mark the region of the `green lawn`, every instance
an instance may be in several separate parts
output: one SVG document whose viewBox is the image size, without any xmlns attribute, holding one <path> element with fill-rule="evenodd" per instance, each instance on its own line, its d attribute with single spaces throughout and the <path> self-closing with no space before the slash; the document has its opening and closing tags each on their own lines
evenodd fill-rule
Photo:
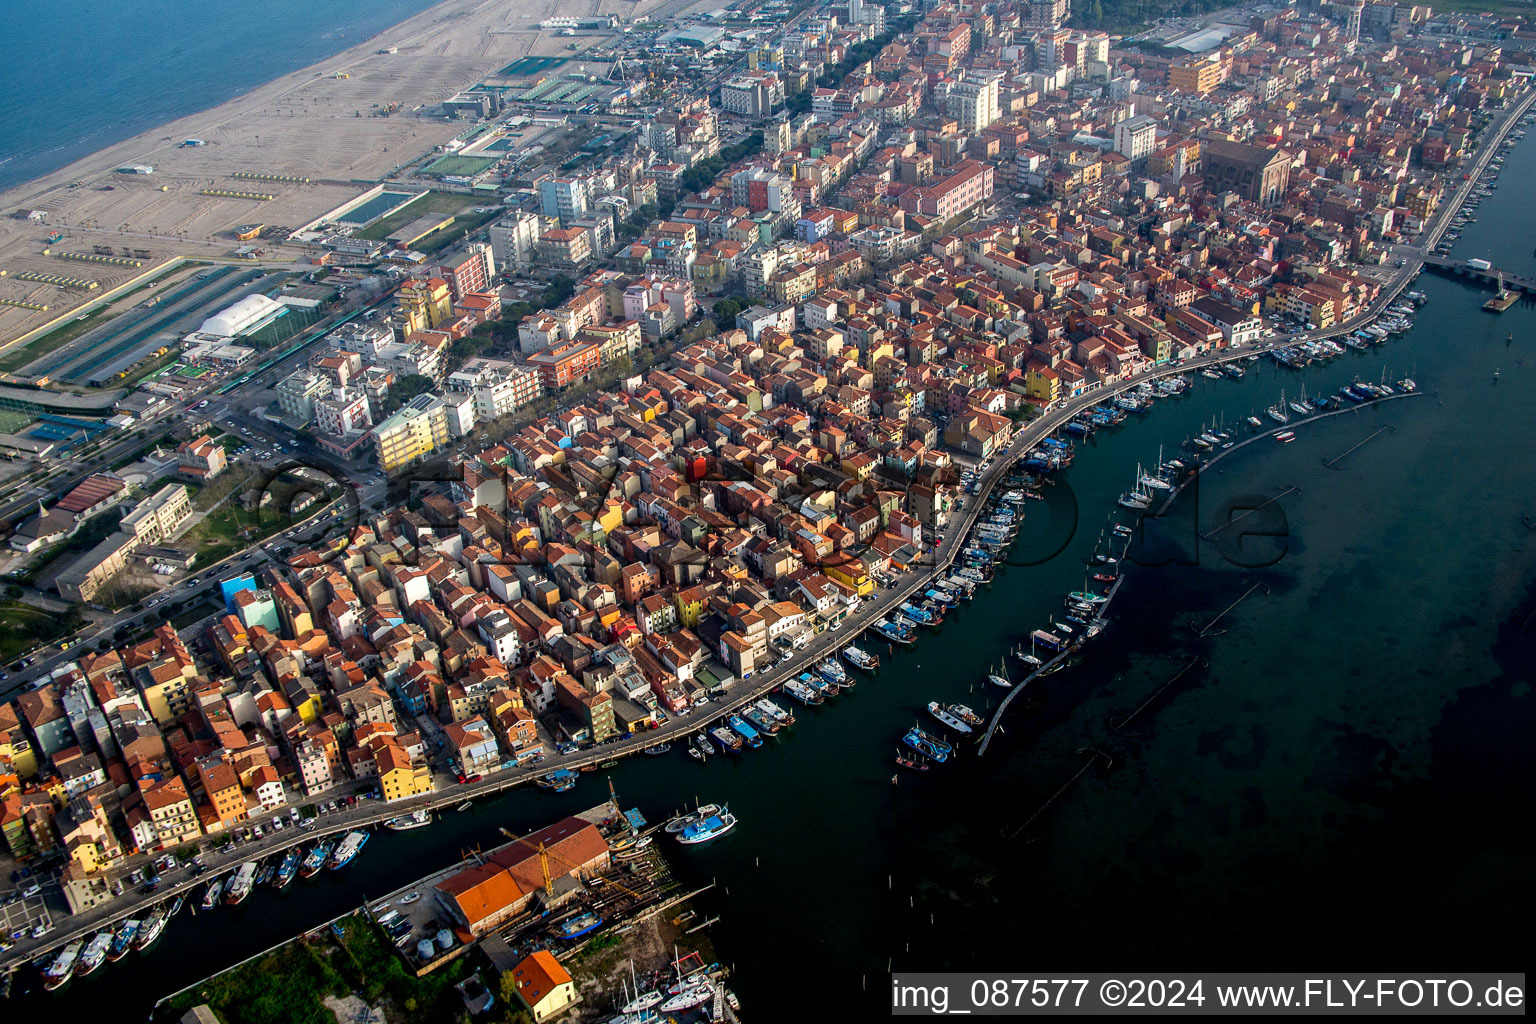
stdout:
<svg viewBox="0 0 1536 1024">
<path fill-rule="evenodd" d="M 16 656 L 63 633 L 63 620 L 60 615 L 20 603 L 8 602 L 0 604 L 0 661 L 8 662 Z"/>
<path fill-rule="evenodd" d="M 397 229 L 415 219 L 436 214 L 456 214 L 480 203 L 476 197 L 440 192 L 431 192 L 426 195 L 364 229 L 353 233 L 354 237 L 377 240 L 384 240 Z"/>
<path fill-rule="evenodd" d="M 432 254 L 450 245 L 472 231 L 477 229 L 498 216 L 499 209 L 480 214 L 468 214 L 459 216 L 454 223 L 446 228 L 431 234 L 418 241 L 414 247 L 417 251 Z"/>
<path fill-rule="evenodd" d="M 123 310 L 113 310 L 109 307 L 102 307 L 60 326 L 24 345 L 13 349 L 0 356 L 0 372 L 14 372 L 52 352 L 82 334 L 116 317 Z"/>
</svg>

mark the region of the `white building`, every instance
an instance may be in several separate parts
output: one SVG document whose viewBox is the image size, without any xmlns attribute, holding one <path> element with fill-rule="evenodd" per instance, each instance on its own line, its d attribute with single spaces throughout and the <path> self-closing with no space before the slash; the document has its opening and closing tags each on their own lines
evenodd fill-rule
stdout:
<svg viewBox="0 0 1536 1024">
<path fill-rule="evenodd" d="M 1001 72 L 979 72 L 967 71 L 961 80 L 950 85 L 946 103 L 948 115 L 958 120 L 960 132 L 967 134 L 977 134 L 1000 119 L 1000 86 L 1003 76 Z"/>
<path fill-rule="evenodd" d="M 204 321 L 197 333 L 212 337 L 231 338 L 250 333 L 271 322 L 287 312 L 288 307 L 263 295 L 256 294 L 247 296 Z"/>
<path fill-rule="evenodd" d="M 528 266 L 535 260 L 537 247 L 542 231 L 542 221 L 539 215 L 525 211 L 515 213 L 491 226 L 489 231 L 494 259 L 499 266 Z"/>
<path fill-rule="evenodd" d="M 1156 137 L 1156 123 L 1152 118 L 1145 115 L 1137 115 L 1114 125 L 1114 151 L 1130 160 L 1138 166 L 1148 157 L 1155 147 Z"/>
</svg>

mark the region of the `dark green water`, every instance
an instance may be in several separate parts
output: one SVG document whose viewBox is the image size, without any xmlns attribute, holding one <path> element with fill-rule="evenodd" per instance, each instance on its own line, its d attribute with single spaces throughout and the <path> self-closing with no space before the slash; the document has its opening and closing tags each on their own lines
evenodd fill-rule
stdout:
<svg viewBox="0 0 1536 1024">
<path fill-rule="evenodd" d="M 631 759 L 612 773 L 622 800 L 656 819 L 696 798 L 730 802 L 742 825 L 717 844 L 669 853 L 687 881 L 720 883 L 706 903 L 724 919 L 712 932 L 752 1019 L 772 1019 L 807 1006 L 880 1012 L 889 969 L 1514 969 L 1520 962 L 1505 943 L 1531 913 L 1530 771 L 1519 749 L 1532 736 L 1531 670 L 1536 661 L 1536 535 L 1523 520 L 1536 516 L 1536 320 L 1527 304 L 1495 317 L 1477 309 L 1485 293 L 1426 273 L 1415 286 L 1430 297 L 1410 335 L 1300 374 L 1257 363 L 1242 381 L 1208 382 L 1090 443 L 1044 507 L 1033 505 L 1017 551 L 1041 550 L 1068 525 L 1069 488 L 1079 507 L 1078 529 L 1064 554 L 1033 568 L 1010 568 L 942 627 L 892 658 L 853 694 L 801 716 L 791 736 L 737 762 Z M 1263 569 L 1233 565 L 1179 528 L 1198 563 L 1130 569 L 1109 627 L 1080 664 L 1018 699 L 991 751 L 891 785 L 898 734 L 931 698 L 986 704 L 982 674 L 1082 584 L 1082 560 L 1134 471 L 1220 414 L 1231 424 L 1288 393 L 1332 391 L 1352 379 L 1395 380 L 1412 371 L 1424 396 L 1305 426 L 1294 445 L 1253 444 L 1203 477 L 1197 512 L 1208 528 L 1226 503 L 1298 488 L 1279 502 L 1288 535 Z M 527 830 L 606 796 L 596 775 L 566 796 L 523 790 L 417 833 L 379 835 L 347 874 L 200 918 L 178 920 L 138 972 L 110 966 L 55 998 L 28 996 L 21 1006 L 85 1009 L 109 998 L 132 1019 L 165 993 L 454 859 L 467 845 L 497 843 L 496 826 Z M 1536 212 L 1507 184 L 1463 237 L 1463 246 L 1530 274 Z M 1536 150 L 1524 144 L 1509 161 L 1508 183 L 1536 172 Z M 1255 582 L 1265 584 L 1202 639 L 1195 633 Z M 1385 425 L 1389 428 L 1331 470 L 1322 464 Z M 1193 657 L 1205 660 L 1158 696 L 1159 688 Z"/>
</svg>

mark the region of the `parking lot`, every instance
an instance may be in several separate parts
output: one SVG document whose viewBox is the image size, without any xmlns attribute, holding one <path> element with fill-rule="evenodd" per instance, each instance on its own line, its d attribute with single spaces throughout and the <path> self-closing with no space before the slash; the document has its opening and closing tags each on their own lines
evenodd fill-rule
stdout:
<svg viewBox="0 0 1536 1024">
<path fill-rule="evenodd" d="M 44 933 L 53 927 L 53 912 L 48 906 L 44 896 L 50 892 L 57 893 L 57 884 L 51 880 L 41 883 L 30 880 L 23 880 L 26 884 L 6 892 L 0 899 L 0 942 L 8 944 L 18 939 L 33 935 L 41 927 Z"/>
</svg>

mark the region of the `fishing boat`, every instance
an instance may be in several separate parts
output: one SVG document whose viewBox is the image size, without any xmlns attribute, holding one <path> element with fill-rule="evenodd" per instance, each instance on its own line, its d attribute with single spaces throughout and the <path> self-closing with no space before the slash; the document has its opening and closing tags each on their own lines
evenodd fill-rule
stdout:
<svg viewBox="0 0 1536 1024">
<path fill-rule="evenodd" d="M 664 831 L 670 834 L 679 834 L 690 824 L 718 814 L 725 808 L 721 805 L 715 804 L 700 805 L 695 811 L 680 814 L 669 820 L 663 827 Z"/>
<path fill-rule="evenodd" d="M 730 831 L 737 823 L 735 816 L 726 808 L 722 807 L 718 813 L 710 815 L 687 825 L 678 836 L 678 841 L 685 845 L 695 845 L 710 841 Z"/>
<path fill-rule="evenodd" d="M 43 975 L 45 990 L 52 991 L 60 988 L 73 977 L 79 956 L 84 946 L 83 940 L 77 939 L 66 945 L 45 971 Z"/>
<path fill-rule="evenodd" d="M 847 676 L 841 665 L 834 658 L 827 658 L 818 664 L 817 670 L 823 679 L 836 686 L 841 687 L 847 684 Z"/>
<path fill-rule="evenodd" d="M 536 785 L 557 793 L 569 791 L 575 786 L 579 778 L 579 773 L 568 769 L 560 769 L 536 779 Z"/>
<path fill-rule="evenodd" d="M 902 627 L 888 619 L 881 619 L 871 626 L 872 630 L 881 636 L 892 642 L 905 645 L 913 642 L 912 632 L 907 627 Z"/>
<path fill-rule="evenodd" d="M 291 848 L 285 854 L 271 881 L 272 886 L 279 889 L 286 887 L 297 874 L 301 861 L 301 854 L 297 848 Z"/>
<path fill-rule="evenodd" d="M 86 945 L 80 954 L 75 967 L 75 977 L 85 977 L 95 971 L 105 960 L 113 940 L 112 931 L 104 930 L 97 933 Z"/>
<path fill-rule="evenodd" d="M 757 749 L 761 747 L 763 743 L 762 737 L 758 733 L 741 714 L 732 714 L 727 718 L 726 723 L 733 732 L 739 735 L 748 748 Z"/>
<path fill-rule="evenodd" d="M 225 880 L 220 877 L 209 882 L 206 887 L 201 902 L 201 908 L 206 911 L 213 909 L 219 902 L 225 886 Z"/>
<path fill-rule="evenodd" d="M 412 812 L 410 815 L 388 819 L 383 823 L 385 828 L 394 831 L 404 831 L 423 827 L 430 824 L 432 819 L 429 811 L 423 809 Z"/>
<path fill-rule="evenodd" d="M 237 905 L 245 900 L 251 892 L 257 873 L 257 864 L 253 861 L 248 861 L 241 864 L 230 877 L 224 888 L 223 901 L 229 905 Z"/>
<path fill-rule="evenodd" d="M 963 734 L 968 734 L 972 732 L 972 727 L 952 714 L 942 705 L 936 701 L 930 701 L 927 705 L 927 709 L 932 716 L 946 726 Z"/>
<path fill-rule="evenodd" d="M 928 760 L 920 754 L 915 752 L 909 753 L 899 750 L 896 754 L 896 762 L 899 766 L 916 771 L 928 771 L 931 766 Z"/>
<path fill-rule="evenodd" d="M 158 904 L 145 919 L 134 941 L 134 948 L 141 951 L 146 950 L 156 942 L 163 931 L 169 916 L 168 910 L 164 904 Z"/>
<path fill-rule="evenodd" d="M 966 705 L 958 704 L 951 704 L 948 708 L 949 712 L 962 721 L 972 726 L 978 727 L 983 724 L 983 719 Z"/>
<path fill-rule="evenodd" d="M 915 725 L 902 736 L 903 743 L 936 762 L 941 763 L 945 762 L 953 751 L 953 746 L 927 733 Z"/>
<path fill-rule="evenodd" d="M 302 862 L 299 873 L 301 878 L 309 878 L 321 871 L 335 846 L 335 840 L 327 839 L 320 842 L 310 850 Z"/>
<path fill-rule="evenodd" d="M 795 718 L 792 712 L 765 698 L 757 701 L 753 706 L 762 713 L 776 722 L 782 727 L 787 727 L 794 724 Z"/>
<path fill-rule="evenodd" d="M 744 745 L 743 740 L 730 729 L 724 726 L 715 726 L 708 731 L 709 736 L 724 753 L 740 753 Z"/>
<path fill-rule="evenodd" d="M 798 680 L 789 680 L 784 683 L 783 691 L 803 704 L 810 706 L 818 705 L 824 702 L 824 696 L 814 688 Z"/>
<path fill-rule="evenodd" d="M 1074 601 L 1092 605 L 1096 605 L 1104 603 L 1108 601 L 1108 596 L 1096 593 L 1083 591 L 1069 593 L 1068 598 Z"/>
<path fill-rule="evenodd" d="M 368 840 L 369 833 L 362 830 L 355 830 L 348 833 L 337 847 L 328 862 L 329 869 L 334 871 L 345 867 L 356 857 Z"/>
<path fill-rule="evenodd" d="M 714 755 L 714 749 L 702 733 L 693 735 L 692 739 L 693 749 L 705 758 Z"/>
<path fill-rule="evenodd" d="M 1093 575 L 1093 579 L 1100 582 L 1113 582 L 1117 580 L 1118 576 L 1114 574 L 1102 573 L 1097 573 Z"/>
<path fill-rule="evenodd" d="M 837 695 L 838 691 L 837 687 L 820 676 L 807 672 L 802 672 L 796 681 L 816 692 L 824 698 L 829 698 Z"/>
<path fill-rule="evenodd" d="M 141 926 L 140 920 L 132 917 L 121 924 L 114 935 L 107 954 L 107 961 L 116 962 L 124 958 L 133 947 L 133 943 Z"/>
<path fill-rule="evenodd" d="M 700 749 L 690 744 L 686 748 L 688 755 L 695 760 L 703 763 L 707 761 L 707 755 L 703 753 Z"/>
<path fill-rule="evenodd" d="M 648 756 L 660 756 L 670 752 L 671 746 L 668 742 L 644 748 L 642 753 Z"/>
<path fill-rule="evenodd" d="M 590 933 L 603 924 L 603 919 L 595 913 L 590 911 L 571 918 L 552 927 L 551 931 L 556 938 L 567 941 L 573 940 Z"/>
<path fill-rule="evenodd" d="M 771 736 L 777 733 L 782 727 L 779 722 L 754 705 L 742 708 L 741 714 L 759 733 Z"/>
<path fill-rule="evenodd" d="M 878 668 L 880 664 L 878 657 L 870 654 L 856 646 L 850 645 L 842 650 L 841 655 L 846 662 L 855 668 L 865 671 L 872 671 Z"/>
</svg>

